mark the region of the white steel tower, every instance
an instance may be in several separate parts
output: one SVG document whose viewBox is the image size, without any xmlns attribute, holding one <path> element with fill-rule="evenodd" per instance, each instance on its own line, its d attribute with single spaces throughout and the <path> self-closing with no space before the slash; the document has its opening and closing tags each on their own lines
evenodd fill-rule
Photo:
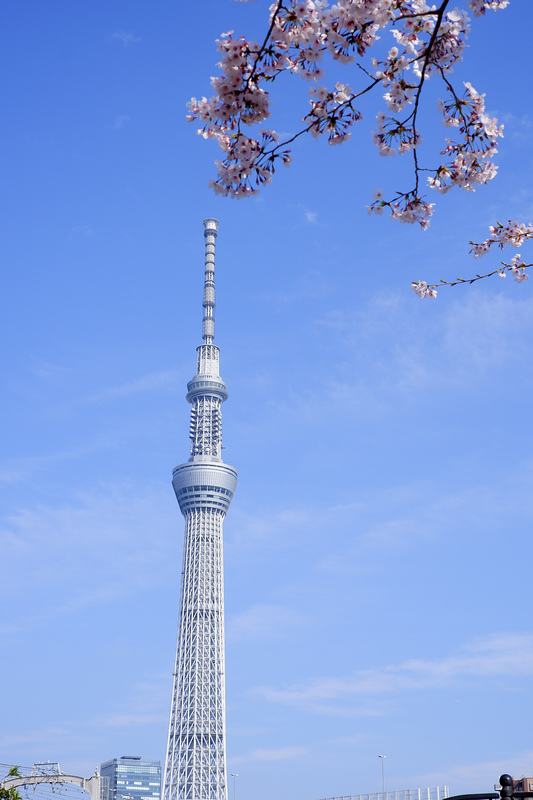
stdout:
<svg viewBox="0 0 533 800">
<path fill-rule="evenodd" d="M 173 485 L 180 508 L 185 520 L 185 531 L 177 648 L 164 779 L 163 800 L 227 800 L 225 741 L 225 693 L 222 524 L 237 485 L 237 470 L 221 461 L 221 405 L 228 397 L 226 385 L 219 375 L 219 348 L 213 344 L 215 295 L 214 272 L 218 220 L 207 218 L 204 222 L 205 250 L 205 267 L 203 335 L 204 343 L 197 348 L 196 375 L 187 385 L 187 400 L 192 404 L 190 430 L 191 448 L 189 461 L 173 470 Z"/>
</svg>

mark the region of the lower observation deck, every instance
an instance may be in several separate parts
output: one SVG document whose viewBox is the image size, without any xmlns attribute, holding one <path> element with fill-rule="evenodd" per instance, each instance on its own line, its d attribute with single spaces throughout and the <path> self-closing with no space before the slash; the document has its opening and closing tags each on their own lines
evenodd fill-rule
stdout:
<svg viewBox="0 0 533 800">
<path fill-rule="evenodd" d="M 222 462 L 215 463 L 207 462 L 188 463 L 177 466 L 173 471 L 173 487 L 181 510 L 183 514 L 192 509 L 205 508 L 211 508 L 226 513 L 229 507 L 237 485 L 237 470 L 233 467 Z"/>
</svg>

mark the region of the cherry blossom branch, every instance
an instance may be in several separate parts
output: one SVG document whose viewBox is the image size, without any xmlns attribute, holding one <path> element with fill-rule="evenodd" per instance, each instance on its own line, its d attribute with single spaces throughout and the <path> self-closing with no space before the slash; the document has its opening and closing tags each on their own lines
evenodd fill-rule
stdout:
<svg viewBox="0 0 533 800">
<path fill-rule="evenodd" d="M 497 121 L 485 115 L 484 96 L 478 94 L 470 84 L 465 84 L 465 92 L 462 98 L 458 97 L 450 83 L 443 74 L 446 87 L 453 99 L 447 103 L 439 101 L 440 108 L 446 127 L 457 127 L 464 138 L 464 142 L 457 143 L 447 138 L 447 147 L 440 153 L 454 156 L 453 160 L 444 163 L 435 170 L 423 170 L 433 173 L 428 179 L 429 186 L 444 194 L 456 185 L 470 192 L 495 177 L 497 169 L 490 159 L 496 151 L 497 137 L 502 135 L 502 128 L 497 128 Z M 368 209 L 370 213 L 383 213 L 383 208 L 389 207 L 392 217 L 407 222 L 418 221 L 423 228 L 428 227 L 433 205 L 425 202 L 418 194 L 418 175 L 421 170 L 416 159 L 415 163 L 416 177 L 415 188 L 404 194 L 399 194 L 391 201 L 383 200 L 381 191 L 375 195 L 375 201 Z M 385 131 L 384 119 L 378 113 L 378 131 Z M 391 132 L 397 136 L 400 130 L 399 125 Z M 386 141 L 382 132 L 381 144 Z"/>
<path fill-rule="evenodd" d="M 509 262 L 501 261 L 501 267 L 482 275 L 478 274 L 474 277 L 466 279 L 458 278 L 454 281 L 440 280 L 439 284 L 429 284 L 424 281 L 413 281 L 411 285 L 412 290 L 420 297 L 434 299 L 437 295 L 437 287 L 446 285 L 451 286 L 462 284 L 472 284 L 479 280 L 497 275 L 502 278 L 506 278 L 508 271 L 512 273 L 516 282 L 521 283 L 526 281 L 529 277 L 525 270 L 531 268 L 533 264 L 526 264 L 518 252 Z M 488 253 L 493 246 L 502 249 L 507 245 L 520 248 L 524 242 L 533 238 L 533 222 L 527 225 L 510 220 L 506 226 L 499 222 L 494 226 L 488 227 L 491 233 L 488 239 L 480 243 L 471 242 L 472 248 L 470 252 L 475 258 L 479 258 Z"/>
<path fill-rule="evenodd" d="M 331 115 L 328 119 L 334 129 L 336 117 L 338 112 L 340 113 L 349 108 L 360 120 L 361 116 L 353 107 L 353 101 L 370 91 L 380 82 L 374 78 L 371 83 L 365 88 L 356 93 L 352 93 L 344 102 L 340 102 L 340 97 L 346 95 L 349 87 L 337 83 L 335 89 L 336 89 L 335 96 L 331 95 L 329 101 L 336 98 L 337 106 L 331 113 Z M 275 158 L 278 151 L 292 143 L 301 136 L 307 133 L 313 133 L 312 128 L 319 128 L 316 119 L 312 119 L 312 122 L 291 137 L 276 145 L 269 150 L 263 152 L 262 157 L 270 159 Z M 310 111 L 303 119 L 304 120 L 315 117 Z M 316 95 L 322 96 L 319 91 L 315 90 Z M 322 132 L 317 130 L 316 135 Z M 326 93 L 322 97 L 326 98 Z M 312 88 L 309 92 L 313 92 Z"/>
<path fill-rule="evenodd" d="M 414 107 L 411 117 L 408 117 L 407 121 L 412 118 L 412 126 L 413 141 L 418 142 L 416 127 L 416 123 L 422 90 L 429 64 L 431 53 L 438 33 L 441 25 L 444 12 L 448 4 L 449 0 L 445 0 L 442 4 L 437 13 L 437 18 L 434 29 L 427 46 L 426 50 L 418 88 L 415 96 Z M 419 175 L 418 156 L 416 146 L 414 146 L 412 151 L 413 155 L 415 180 L 415 185 L 412 194 L 418 197 Z"/>
<path fill-rule="evenodd" d="M 262 44 L 256 52 L 250 50 L 251 54 L 255 54 L 254 64 L 252 69 L 245 82 L 244 89 L 248 88 L 250 81 L 254 80 L 257 73 L 257 67 L 260 62 L 261 57 L 264 55 L 268 48 L 267 47 L 269 41 L 272 35 L 277 15 L 283 7 L 283 0 L 278 0 L 277 4 L 273 5 L 274 10 L 271 16 L 271 21 L 266 35 Z"/>
<path fill-rule="evenodd" d="M 460 10 L 446 11 L 450 0 L 442 0 L 438 8 L 431 8 L 422 0 L 340 0 L 331 8 L 326 0 L 278 0 L 272 7 L 268 30 L 261 45 L 225 33 L 217 43 L 222 55 L 222 75 L 211 80 L 216 94 L 211 99 L 191 100 L 188 121 L 197 120 L 204 126 L 197 131 L 205 138 L 215 138 L 225 155 L 217 164 L 219 178 L 209 183 L 216 192 L 233 197 L 248 197 L 272 179 L 277 158 L 288 166 L 292 157 L 287 146 L 306 132 L 316 137 L 327 133 L 328 144 L 339 144 L 351 138 L 350 127 L 363 117 L 352 103 L 382 83 L 389 114 L 378 113 L 378 131 L 372 135 L 381 155 L 412 152 L 414 172 L 414 188 L 386 202 L 381 198 L 370 206 L 370 212 L 380 213 L 388 206 L 392 217 L 403 222 L 416 222 L 427 228 L 434 204 L 427 203 L 419 193 L 420 171 L 430 172 L 429 187 L 444 193 L 455 184 L 470 191 L 495 176 L 496 168 L 486 160 L 495 152 L 496 134 L 502 134 L 495 121 L 484 117 L 483 97 L 467 84 L 467 100 L 458 98 L 446 77 L 463 53 L 469 28 L 467 15 Z M 350 64 L 363 57 L 379 38 L 378 31 L 389 27 L 399 47 L 392 47 L 385 62 L 371 59 L 374 74 L 358 60 L 357 65 L 371 81 L 357 92 L 338 82 L 334 89 L 318 86 L 310 90 L 311 109 L 302 119 L 309 124 L 281 144 L 274 130 L 261 130 L 258 138 L 245 136 L 242 126 L 259 124 L 270 117 L 270 94 L 261 84 L 274 82 L 283 72 L 296 72 L 308 80 L 317 81 L 325 75 L 320 65 L 326 53 L 339 63 Z M 457 126 L 465 141 L 455 143 L 448 139 L 441 155 L 453 156 L 453 160 L 434 169 L 421 168 L 416 149 L 421 139 L 416 127 L 424 82 L 432 74 L 439 73 L 452 96 L 452 103 L 441 103 L 445 124 Z M 475 17 L 505 7 L 509 0 L 466 0 Z M 403 121 L 393 116 L 412 104 L 412 112 Z"/>
<path fill-rule="evenodd" d="M 499 268 L 483 275 L 477 275 L 472 278 L 464 279 L 459 277 L 454 281 L 448 281 L 442 280 L 437 284 L 428 284 L 423 281 L 413 281 L 410 288 L 421 298 L 435 299 L 437 295 L 437 289 L 441 286 L 455 286 L 461 284 L 466 284 L 470 285 L 479 280 L 497 275 L 501 278 L 507 278 L 507 272 L 512 272 L 515 281 L 521 283 L 528 279 L 529 275 L 524 271 L 533 266 L 533 264 L 526 264 L 523 262 L 511 263 L 501 262 L 502 266 Z"/>
<path fill-rule="evenodd" d="M 428 227 L 434 204 L 427 203 L 419 194 L 419 179 L 421 171 L 432 172 L 432 177 L 428 178 L 429 187 L 444 193 L 455 185 L 470 191 L 492 179 L 496 173 L 496 168 L 488 159 L 496 152 L 497 136 L 502 136 L 502 129 L 497 127 L 496 120 L 491 120 L 484 114 L 484 96 L 480 95 L 467 83 L 464 98 L 458 97 L 446 75 L 460 56 L 463 48 L 461 36 L 465 37 L 469 30 L 466 19 L 455 10 L 446 15 L 446 21 L 441 32 L 445 8 L 440 7 L 439 18 L 433 29 L 431 40 L 425 50 L 419 50 L 418 57 L 424 56 L 424 63 L 420 74 L 424 76 L 418 84 L 412 114 L 401 122 L 378 114 L 378 126 L 377 143 L 383 155 L 390 155 L 395 152 L 390 140 L 394 136 L 400 139 L 400 154 L 404 146 L 404 131 L 410 124 L 411 140 L 407 145 L 413 148 L 414 186 L 409 192 L 399 193 L 390 201 L 384 201 L 381 192 L 375 193 L 375 201 L 368 209 L 370 213 L 383 213 L 383 207 L 389 207 L 392 217 L 404 222 L 417 222 L 424 228 Z M 416 150 L 419 135 L 416 127 L 416 123 L 423 81 L 430 71 L 438 71 L 452 97 L 452 101 L 447 103 L 440 101 L 440 110 L 443 114 L 445 126 L 457 126 L 465 141 L 457 143 L 447 138 L 447 147 L 440 153 L 453 155 L 454 159 L 433 170 L 420 167 Z M 450 54 L 446 37 L 455 44 Z M 401 33 L 395 33 L 397 40 L 404 43 Z M 439 63 L 438 53 L 444 53 L 444 60 Z M 468 109 L 468 116 L 464 113 L 463 108 Z M 389 56 L 397 54 L 390 51 Z"/>
<path fill-rule="evenodd" d="M 472 246 L 470 252 L 476 258 L 483 257 L 494 245 L 502 250 L 505 245 L 510 245 L 513 247 L 521 247 L 523 243 L 529 239 L 533 238 L 533 222 L 526 225 L 510 219 L 506 225 L 498 222 L 493 226 L 489 226 L 490 234 L 489 238 L 480 243 L 470 242 Z"/>
</svg>

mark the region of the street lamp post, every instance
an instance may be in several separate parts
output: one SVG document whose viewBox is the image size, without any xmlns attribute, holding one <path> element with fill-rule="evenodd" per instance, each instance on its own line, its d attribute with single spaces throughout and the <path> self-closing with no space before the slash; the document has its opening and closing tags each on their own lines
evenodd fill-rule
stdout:
<svg viewBox="0 0 533 800">
<path fill-rule="evenodd" d="M 386 800 L 385 795 L 385 791 L 384 770 L 384 761 L 386 757 L 385 755 L 381 755 L 377 756 L 381 759 L 382 773 L 382 786 L 383 800 Z"/>
<path fill-rule="evenodd" d="M 236 800 L 236 778 L 238 777 L 238 773 L 231 773 L 232 778 L 233 776 L 234 782 L 233 780 L 234 786 L 234 796 L 233 800 Z"/>
</svg>

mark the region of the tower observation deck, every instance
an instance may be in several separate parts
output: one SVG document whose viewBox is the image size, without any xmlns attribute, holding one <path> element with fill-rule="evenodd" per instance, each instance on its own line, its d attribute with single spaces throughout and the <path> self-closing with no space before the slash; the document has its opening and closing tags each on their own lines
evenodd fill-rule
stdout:
<svg viewBox="0 0 533 800">
<path fill-rule="evenodd" d="M 227 800 L 225 740 L 225 695 L 223 561 L 222 525 L 237 485 L 237 470 L 221 460 L 221 405 L 228 397 L 227 388 L 219 373 L 219 349 L 214 343 L 215 271 L 215 245 L 219 222 L 212 218 L 204 220 L 205 260 L 203 343 L 197 349 L 196 374 L 188 384 L 186 398 L 191 404 L 190 436 L 191 446 L 189 461 L 173 469 L 173 486 L 185 523 L 185 530 L 177 646 L 162 800 Z"/>
</svg>

